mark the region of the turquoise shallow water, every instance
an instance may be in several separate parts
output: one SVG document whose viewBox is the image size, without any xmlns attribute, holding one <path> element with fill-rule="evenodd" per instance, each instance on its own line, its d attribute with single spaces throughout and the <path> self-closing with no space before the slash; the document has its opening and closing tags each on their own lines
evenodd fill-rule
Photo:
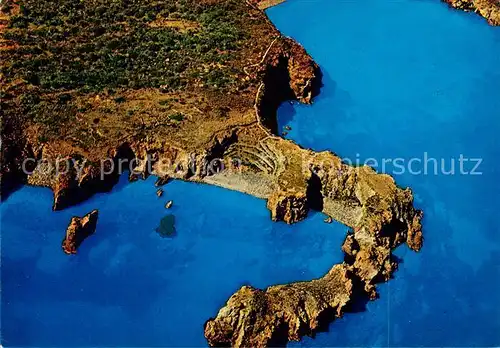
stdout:
<svg viewBox="0 0 500 348">
<path fill-rule="evenodd" d="M 402 248 L 396 254 L 404 259 L 394 281 L 380 286 L 381 298 L 368 304 L 365 312 L 349 314 L 332 324 L 329 331 L 290 346 L 500 346 L 500 244 L 497 202 L 500 147 L 496 143 L 500 128 L 500 28 L 490 28 L 481 18 L 449 9 L 438 1 L 422 0 L 289 1 L 267 12 L 278 28 L 303 44 L 323 68 L 325 86 L 313 106 L 284 105 L 279 111 L 279 123 L 293 128 L 288 136 L 302 145 L 320 150 L 330 149 L 349 159 L 421 158 L 426 151 L 431 157 L 482 157 L 481 175 L 395 175 L 399 184 L 414 188 L 417 206 L 425 211 L 425 247 L 419 255 Z M 181 182 L 169 183 L 161 200 L 156 197 L 152 180 L 130 184 L 123 178 L 111 194 L 99 195 L 81 205 L 58 213 L 50 213 L 51 193 L 45 189 L 24 187 L 1 205 L 2 281 L 2 345 L 8 346 L 204 346 L 203 325 L 243 283 L 261 287 L 320 276 L 342 258 L 340 251 L 346 228 L 340 224 L 324 225 L 321 214 L 313 214 L 305 222 L 292 226 L 271 222 L 264 201 L 224 189 Z M 83 215 L 96 207 L 101 211 L 96 234 L 83 243 L 76 258 L 63 255 L 60 246 L 66 226 L 72 215 Z M 176 217 L 177 237 L 162 240 L 154 231 L 163 216 L 171 211 Z M 173 198 L 175 206 L 168 212 L 163 204 Z"/>
</svg>

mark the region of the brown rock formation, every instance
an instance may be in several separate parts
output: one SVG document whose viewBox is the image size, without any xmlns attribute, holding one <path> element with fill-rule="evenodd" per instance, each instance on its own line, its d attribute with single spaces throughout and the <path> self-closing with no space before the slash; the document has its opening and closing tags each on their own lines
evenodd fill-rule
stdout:
<svg viewBox="0 0 500 348">
<path fill-rule="evenodd" d="M 222 308 L 216 320 L 209 320 L 205 326 L 205 335 L 210 345 L 215 346 L 250 347 L 261 347 L 282 345 L 284 336 L 290 340 L 298 340 L 305 334 L 310 333 L 320 326 L 322 317 L 330 315 L 340 316 L 349 302 L 353 294 L 353 287 L 352 274 L 345 265 L 336 265 L 322 278 L 308 282 L 303 282 L 286 285 L 273 286 L 264 291 L 250 287 L 244 286 L 230 298 L 226 306 Z"/>
<path fill-rule="evenodd" d="M 62 243 L 62 247 L 63 251 L 67 254 L 76 254 L 78 248 L 84 240 L 95 232 L 97 222 L 98 218 L 98 210 L 94 210 L 81 218 L 79 217 L 73 217 L 66 231 L 66 236 Z"/>
<path fill-rule="evenodd" d="M 260 123 L 266 127 L 272 134 L 278 135 L 276 116 L 276 109 L 285 101 L 296 100 L 302 103 L 311 103 L 313 97 L 319 93 L 322 75 L 319 67 L 300 44 L 288 38 L 285 38 L 274 41 L 271 45 L 265 56 L 262 64 L 260 70 L 264 77 L 263 82 L 258 90 L 255 104 L 256 110 Z"/>
<path fill-rule="evenodd" d="M 292 193 L 286 193 L 277 191 L 271 195 L 268 200 L 267 205 L 271 212 L 273 221 L 283 221 L 290 224 L 302 220 L 307 216 L 309 208 L 306 195 L 302 192 L 296 194 Z"/>
<path fill-rule="evenodd" d="M 443 0 L 451 6 L 455 8 L 460 9 L 466 11 L 473 11 L 479 14 L 486 19 L 487 19 L 489 24 L 496 26 L 500 25 L 500 0 Z"/>
</svg>

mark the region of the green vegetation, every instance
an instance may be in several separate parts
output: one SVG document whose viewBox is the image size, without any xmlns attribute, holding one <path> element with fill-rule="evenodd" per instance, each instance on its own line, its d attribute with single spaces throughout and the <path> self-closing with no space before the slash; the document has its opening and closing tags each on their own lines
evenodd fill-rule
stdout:
<svg viewBox="0 0 500 348">
<path fill-rule="evenodd" d="M 171 120 L 172 120 L 180 122 L 180 121 L 184 120 L 184 115 L 181 113 L 174 113 L 176 114 L 172 114 L 167 117 Z"/>
<path fill-rule="evenodd" d="M 20 45 L 12 53 L 4 72 L 7 78 L 21 78 L 34 85 L 38 85 L 45 89 L 55 89 L 91 91 L 100 91 L 106 88 L 141 88 L 146 87 L 161 88 L 169 91 L 184 87 L 192 80 L 199 79 L 202 83 L 220 88 L 234 82 L 232 69 L 224 66 L 231 59 L 243 36 L 237 25 L 238 19 L 244 15 L 239 0 L 230 0 L 211 5 L 195 0 L 167 1 L 139 0 L 65 0 L 61 1 L 41 0 L 22 0 L 19 14 L 11 18 L 10 29 L 4 33 L 4 38 Z M 175 27 L 150 25 L 156 19 L 199 22 L 199 29 L 183 31 Z"/>
<path fill-rule="evenodd" d="M 92 111 L 96 92 L 118 104 L 126 104 L 134 95 L 131 91 L 147 88 L 157 89 L 166 93 L 174 93 L 199 86 L 223 93 L 237 89 L 241 81 L 240 55 L 248 37 L 242 29 L 248 15 L 244 1 L 236 0 L 205 1 L 191 0 L 7 0 L 2 11 L 12 10 L 7 28 L 3 29 L 0 38 L 10 47 L 1 54 L 0 65 L 3 82 L 1 88 L 1 106 L 9 122 L 26 119 L 42 126 L 43 139 L 64 136 L 64 131 L 71 128 L 71 139 L 83 137 L 87 129 L 80 131 L 78 127 L 89 127 L 75 123 L 77 114 L 84 114 Z M 99 112 L 114 118 L 114 111 L 106 106 L 101 106 Z M 171 120 L 181 121 L 185 118 L 181 113 L 168 116 Z M 132 109 L 123 113 L 130 119 L 138 110 Z M 167 107 L 174 98 L 159 102 L 160 106 Z"/>
<path fill-rule="evenodd" d="M 114 98 L 114 101 L 117 103 L 122 103 L 126 101 L 127 100 L 123 97 L 122 96 Z"/>
</svg>

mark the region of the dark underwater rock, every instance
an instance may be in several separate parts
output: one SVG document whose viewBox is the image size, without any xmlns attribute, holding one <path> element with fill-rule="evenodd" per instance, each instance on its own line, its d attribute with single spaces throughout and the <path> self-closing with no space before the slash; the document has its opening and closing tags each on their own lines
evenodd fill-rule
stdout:
<svg viewBox="0 0 500 348">
<path fill-rule="evenodd" d="M 167 215 L 161 219 L 159 227 L 156 228 L 156 232 L 163 238 L 168 238 L 173 237 L 176 235 L 175 222 L 175 217 L 173 214 L 169 214 Z"/>
</svg>

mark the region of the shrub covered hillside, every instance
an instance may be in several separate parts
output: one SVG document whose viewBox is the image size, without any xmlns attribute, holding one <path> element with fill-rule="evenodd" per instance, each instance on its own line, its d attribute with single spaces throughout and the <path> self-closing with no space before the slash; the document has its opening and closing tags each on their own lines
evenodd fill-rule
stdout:
<svg viewBox="0 0 500 348">
<path fill-rule="evenodd" d="M 245 13 L 237 0 L 210 3 L 198 0 L 164 1 L 142 0 L 24 0 L 17 2 L 20 6 L 17 14 L 12 17 L 3 38 L 21 47 L 11 51 L 3 72 L 6 78 L 22 78 L 45 89 L 65 89 L 100 90 L 104 88 L 129 87 L 162 87 L 168 89 L 176 89 L 194 80 L 207 85 L 223 86 L 234 82 L 232 76 L 234 72 L 228 64 L 244 35 L 238 22 Z M 204 71 L 207 64 L 212 68 Z"/>
<path fill-rule="evenodd" d="M 2 4 L 1 33 L 1 94 L 4 126 L 2 131 L 4 135 L 9 122 L 22 120 L 39 125 L 44 131 L 38 135 L 42 141 L 62 134 L 62 128 L 74 121 L 75 115 L 89 113 L 92 105 L 85 101 L 85 97 L 105 94 L 115 101 L 101 112 L 113 116 L 119 107 L 129 99 L 131 91 L 153 90 L 166 94 L 196 90 L 201 90 L 227 94 L 245 90 L 251 83 L 243 71 L 243 66 L 251 61 L 252 52 L 261 52 L 266 43 L 257 43 L 255 32 L 263 23 L 262 16 L 254 19 L 245 1 L 238 0 L 35 0 L 11 0 Z M 124 119 L 136 114 L 141 105 L 125 106 L 121 110 Z M 184 117 L 175 109 L 165 119 L 180 123 Z M 82 145 L 88 139 L 80 138 Z M 93 117 L 96 124 L 100 117 Z"/>
</svg>

